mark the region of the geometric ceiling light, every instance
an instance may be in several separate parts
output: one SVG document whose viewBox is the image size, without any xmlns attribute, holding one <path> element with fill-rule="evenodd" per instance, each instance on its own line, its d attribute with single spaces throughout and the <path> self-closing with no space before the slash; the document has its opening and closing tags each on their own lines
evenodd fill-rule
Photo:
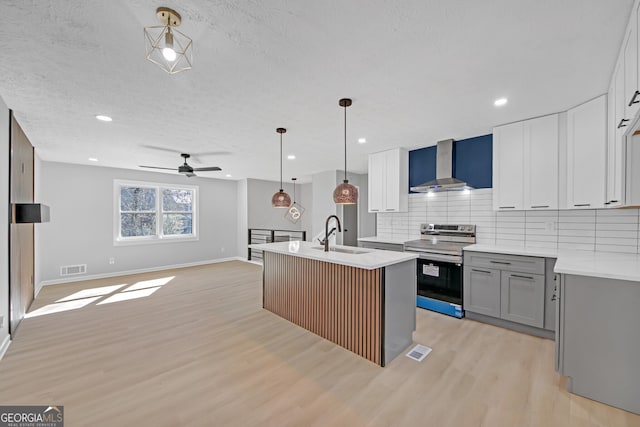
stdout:
<svg viewBox="0 0 640 427">
<path fill-rule="evenodd" d="M 280 187 L 279 191 L 275 193 L 272 197 L 272 207 L 277 208 L 289 208 L 291 204 L 291 198 L 287 193 L 283 191 L 282 178 L 282 137 L 283 133 L 287 133 L 285 128 L 277 128 L 276 130 L 280 135 Z"/>
<path fill-rule="evenodd" d="M 305 208 L 301 205 L 296 202 L 296 182 L 297 178 L 293 177 L 295 178 L 291 178 L 293 182 L 293 202 L 285 214 L 285 218 L 295 224 L 299 221 L 301 217 L 305 210 Z"/>
<path fill-rule="evenodd" d="M 344 120 L 345 124 L 344 129 L 345 164 L 344 179 L 343 183 L 336 187 L 333 193 L 333 199 L 336 204 L 356 204 L 358 200 L 358 189 L 349 183 L 347 177 L 347 142 L 346 119 L 346 108 L 352 105 L 352 100 L 347 98 L 339 99 L 339 105 L 344 108 Z"/>
<path fill-rule="evenodd" d="M 174 28 L 181 24 L 181 16 L 175 11 L 166 7 L 159 7 L 156 12 L 158 18 L 164 25 L 144 27 L 146 53 L 147 51 L 146 59 L 156 64 L 166 72 L 173 74 L 192 68 L 192 57 L 193 47 L 192 40 L 184 34 Z"/>
</svg>

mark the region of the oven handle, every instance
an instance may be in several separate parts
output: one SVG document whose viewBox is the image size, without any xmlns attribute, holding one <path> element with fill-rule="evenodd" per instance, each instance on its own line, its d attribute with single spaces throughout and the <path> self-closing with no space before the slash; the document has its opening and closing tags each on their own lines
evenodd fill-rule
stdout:
<svg viewBox="0 0 640 427">
<path fill-rule="evenodd" d="M 406 251 L 404 252 L 414 253 L 418 254 L 420 259 L 424 261 L 436 261 L 445 262 L 458 265 L 462 265 L 462 257 L 458 257 L 450 255 L 432 254 L 434 253 L 411 251 Z"/>
</svg>

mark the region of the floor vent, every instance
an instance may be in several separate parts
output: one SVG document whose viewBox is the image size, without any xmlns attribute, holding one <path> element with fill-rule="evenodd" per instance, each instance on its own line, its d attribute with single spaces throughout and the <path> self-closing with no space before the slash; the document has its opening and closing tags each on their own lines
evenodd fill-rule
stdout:
<svg viewBox="0 0 640 427">
<path fill-rule="evenodd" d="M 410 358 L 419 362 L 421 362 L 432 350 L 431 348 L 424 346 L 420 345 L 416 345 L 413 349 L 411 349 L 409 353 L 408 352 L 406 356 Z"/>
<path fill-rule="evenodd" d="M 86 273 L 86 264 L 78 264 L 80 265 L 76 265 L 62 266 L 60 268 L 60 275 L 63 276 L 82 274 Z"/>
</svg>

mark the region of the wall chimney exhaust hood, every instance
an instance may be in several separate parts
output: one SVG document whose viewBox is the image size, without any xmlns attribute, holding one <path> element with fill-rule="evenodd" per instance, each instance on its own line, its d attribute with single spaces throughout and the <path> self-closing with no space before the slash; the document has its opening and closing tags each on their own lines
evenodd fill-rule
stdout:
<svg viewBox="0 0 640 427">
<path fill-rule="evenodd" d="M 436 179 L 429 181 L 417 186 L 411 187 L 410 190 L 414 192 L 430 192 L 449 191 L 469 190 L 474 189 L 466 184 L 467 183 L 457 179 L 452 176 L 453 158 L 453 138 L 448 140 L 438 141 L 436 149 Z"/>
</svg>

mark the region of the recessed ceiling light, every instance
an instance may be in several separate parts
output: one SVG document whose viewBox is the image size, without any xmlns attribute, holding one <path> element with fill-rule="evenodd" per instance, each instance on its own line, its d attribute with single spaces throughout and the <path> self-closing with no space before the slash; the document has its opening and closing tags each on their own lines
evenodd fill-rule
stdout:
<svg viewBox="0 0 640 427">
<path fill-rule="evenodd" d="M 97 160 L 99 159 L 92 157 L 91 157 L 87 159 L 90 161 L 95 162 L 99 161 Z"/>
<path fill-rule="evenodd" d="M 366 138 L 359 138 L 358 141 L 358 143 L 362 144 L 366 143 Z"/>
<path fill-rule="evenodd" d="M 499 98 L 494 101 L 494 106 L 503 106 L 507 104 L 507 98 Z"/>
<path fill-rule="evenodd" d="M 94 117 L 98 120 L 106 122 L 111 122 L 112 120 L 112 118 L 108 116 L 104 115 L 97 115 Z"/>
<path fill-rule="evenodd" d="M 233 176 L 230 174 L 226 174 L 226 178 L 227 177 L 229 178 Z"/>
<path fill-rule="evenodd" d="M 296 159 L 296 156 L 291 154 L 292 155 L 288 155 L 287 157 L 289 160 L 293 160 Z"/>
</svg>

